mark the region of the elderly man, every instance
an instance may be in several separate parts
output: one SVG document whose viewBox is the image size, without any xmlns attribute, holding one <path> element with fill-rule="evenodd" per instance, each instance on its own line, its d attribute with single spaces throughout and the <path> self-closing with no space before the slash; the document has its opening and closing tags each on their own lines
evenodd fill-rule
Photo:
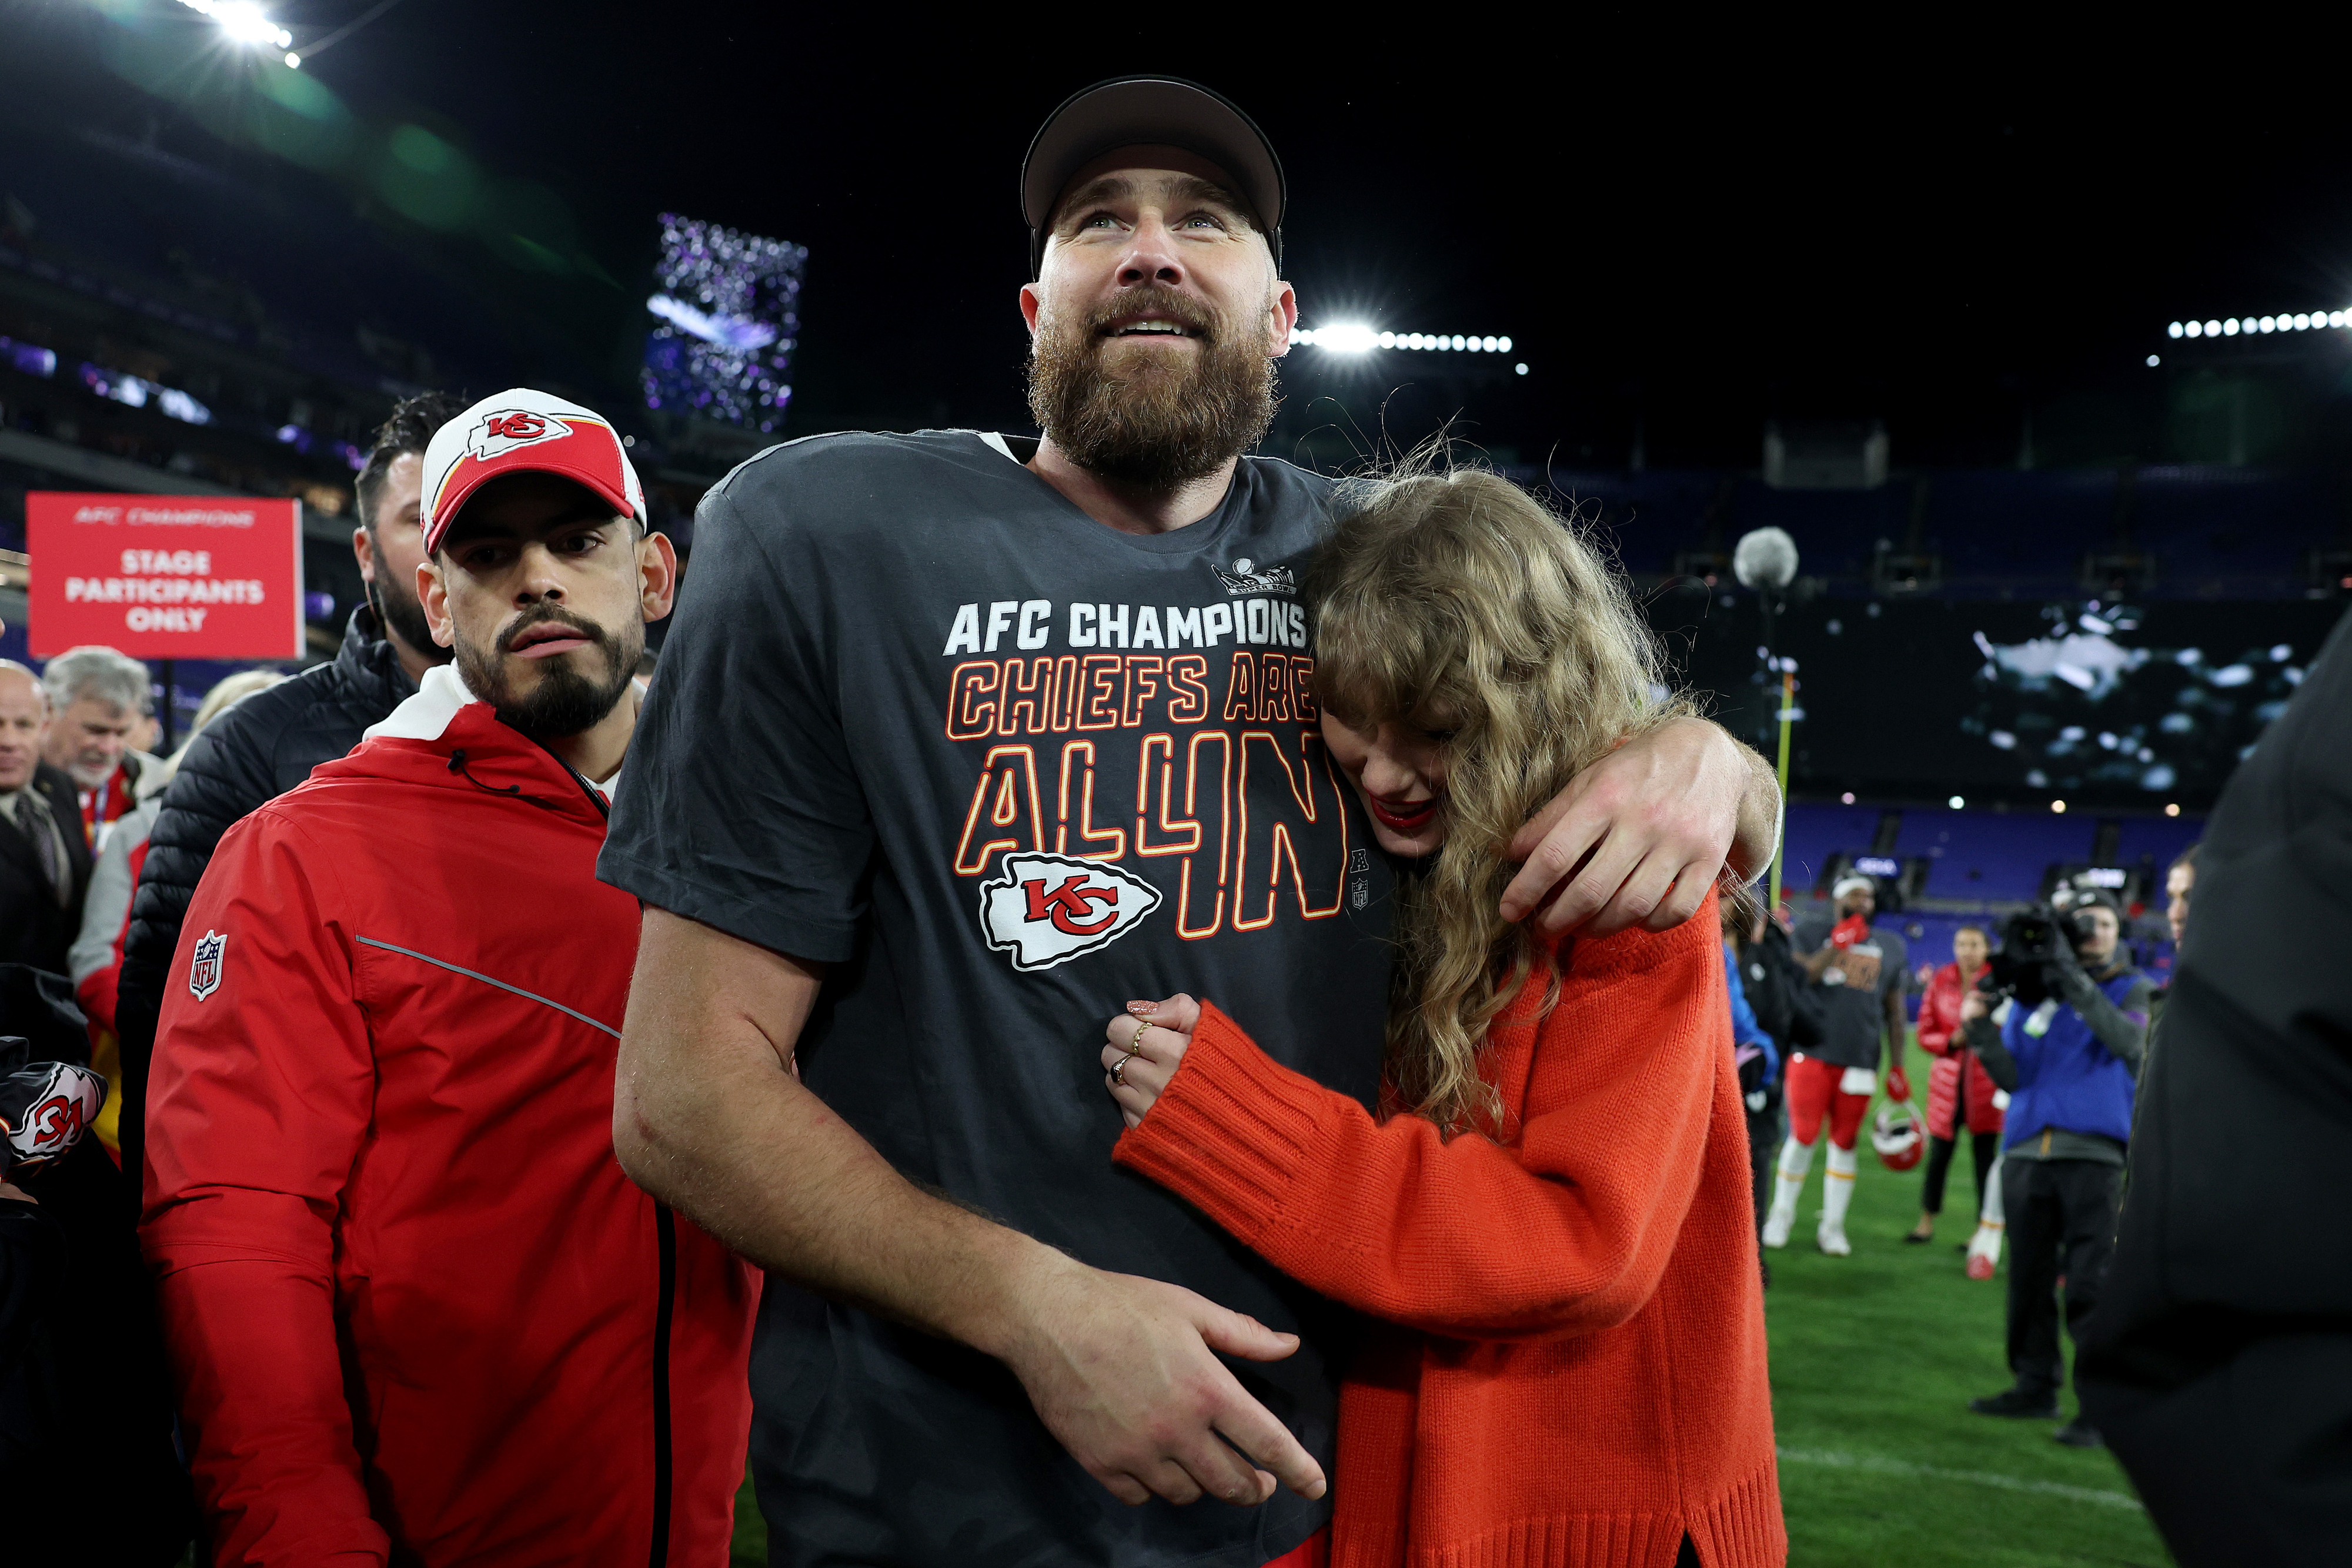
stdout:
<svg viewBox="0 0 2352 1568">
<path fill-rule="evenodd" d="M 93 854 L 102 844 L 109 826 L 133 810 L 141 798 L 161 787 L 156 759 L 131 747 L 131 737 L 153 706 L 151 681 L 145 665 L 109 647 L 85 644 L 49 660 L 41 676 L 52 714 L 44 752 L 47 762 L 70 776 L 78 793 L 78 814 L 87 847 Z"/>
<path fill-rule="evenodd" d="M 1107 1157 L 1120 1123 L 1089 1040 L 1098 1018 L 1191 978 L 1267 1023 L 1286 1064 L 1370 1103 L 1378 1092 L 1392 873 L 1319 742 L 1300 573 L 1330 515 L 1330 482 L 1251 452 L 1265 430 L 1297 303 L 1281 271 L 1282 173 L 1264 134 L 1234 105 L 1192 83 L 1139 77 L 1094 87 L 1057 110 L 1034 143 L 1021 181 L 1034 280 L 1020 289 L 1041 440 L 969 432 L 814 437 L 742 465 L 702 503 L 693 587 L 653 688 L 600 874 L 646 902 L 622 1055 L 614 1143 L 631 1175 L 772 1270 L 754 1364 L 756 1472 L 776 1563 L 1250 1568 L 1309 1553 L 1321 1524 L 1346 1316 Z M 1536 819 L 1500 914 L 1545 921 L 1677 924 L 1700 906 L 1737 836 L 1746 868 L 1769 859 L 1775 802 L 1769 777 L 1716 726 L 1687 723 L 1625 746 Z"/>
<path fill-rule="evenodd" d="M 20 963 L 61 974 L 67 973 L 68 955 L 78 932 L 91 865 L 73 779 L 42 758 L 52 716 L 44 685 L 29 668 L 0 659 L 0 962 Z"/>
<path fill-rule="evenodd" d="M 470 408 L 433 437 L 423 468 L 431 510 L 417 588 L 432 639 L 456 653 L 355 750 L 228 831 L 187 914 L 153 1064 L 143 1228 L 216 1563 L 614 1568 L 724 1560 L 750 1418 L 745 1371 L 756 1286 L 749 1269 L 628 1182 L 610 1147 L 614 1061 L 639 917 L 635 901 L 594 880 L 610 790 L 635 727 L 645 622 L 667 613 L 677 565 L 667 538 L 646 532 L 643 493 L 611 426 L 586 409 L 520 389 Z"/>
</svg>

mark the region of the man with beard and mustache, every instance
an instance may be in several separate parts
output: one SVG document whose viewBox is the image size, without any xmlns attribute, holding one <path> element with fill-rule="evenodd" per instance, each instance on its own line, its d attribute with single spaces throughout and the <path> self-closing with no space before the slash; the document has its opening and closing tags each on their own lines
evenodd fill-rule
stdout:
<svg viewBox="0 0 2352 1568">
<path fill-rule="evenodd" d="M 520 389 L 469 408 L 432 437 L 420 476 L 429 503 L 417 596 L 432 641 L 455 653 L 355 749 L 229 831 L 187 915 L 155 1056 L 142 1228 L 215 1561 L 245 1563 L 602 1564 L 715 1563 L 726 1556 L 750 1415 L 745 1375 L 757 1278 L 722 1246 L 632 1185 L 611 1153 L 612 1082 L 639 919 L 636 901 L 594 879 L 611 790 L 636 724 L 645 623 L 668 612 L 677 567 L 668 539 L 646 531 L 643 493 L 611 426 L 587 409 Z"/>
<path fill-rule="evenodd" d="M 1170 78 L 1126 78 L 1081 92 L 1046 121 L 1023 172 L 1035 280 L 1021 290 L 1040 440 L 963 432 L 814 436 L 755 456 L 709 494 L 698 517 L 695 577 L 647 706 L 600 873 L 646 902 L 615 1098 L 614 1145 L 634 1177 L 771 1270 L 753 1362 L 755 1473 L 776 1564 L 1083 1563 L 1253 1568 L 1316 1552 L 1348 1317 L 1107 1157 L 1120 1125 L 1089 1040 L 1088 1010 L 1170 993 L 1207 969 L 1206 995 L 1271 1016 L 1263 1036 L 1287 1064 L 1371 1103 L 1379 1086 L 1391 872 L 1320 747 L 1297 577 L 1327 519 L 1330 482 L 1250 451 L 1265 431 L 1297 301 L 1279 274 L 1282 175 L 1256 125 L 1217 94 Z M 1623 747 L 1529 824 L 1502 914 L 1558 927 L 1676 924 L 1698 908 L 1735 841 L 1743 870 L 1768 862 L 1777 806 L 1768 773 L 1716 727 L 1691 723 Z"/>
<path fill-rule="evenodd" d="M 255 808 L 297 786 L 318 764 L 343 756 L 414 691 L 425 673 L 450 656 L 435 643 L 415 597 L 415 580 L 425 553 L 419 504 L 423 455 L 432 434 L 461 412 L 460 401 L 437 390 L 403 399 L 380 428 L 354 488 L 359 522 L 351 538 L 369 599 L 351 614 L 337 657 L 235 706 L 191 744 L 161 801 L 140 870 L 118 986 L 117 1021 L 125 1082 L 119 1132 L 131 1203 L 136 1206 L 148 1067 L 170 962 L 187 907 L 224 832 Z"/>
</svg>

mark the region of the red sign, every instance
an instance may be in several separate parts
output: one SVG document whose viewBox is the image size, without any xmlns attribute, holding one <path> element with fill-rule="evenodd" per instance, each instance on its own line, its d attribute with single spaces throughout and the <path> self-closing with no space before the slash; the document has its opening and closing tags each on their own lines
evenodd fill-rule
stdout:
<svg viewBox="0 0 2352 1568">
<path fill-rule="evenodd" d="M 27 496 L 28 642 L 33 656 L 48 658 L 80 644 L 101 643 L 140 659 L 294 659 L 304 651 L 303 586 L 299 501 L 224 497 L 35 492 Z"/>
</svg>

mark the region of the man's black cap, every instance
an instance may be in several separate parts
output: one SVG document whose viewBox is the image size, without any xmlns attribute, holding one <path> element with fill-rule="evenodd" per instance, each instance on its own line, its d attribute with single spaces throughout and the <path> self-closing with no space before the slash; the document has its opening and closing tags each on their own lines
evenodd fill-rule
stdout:
<svg viewBox="0 0 2352 1568">
<path fill-rule="evenodd" d="M 1177 147 L 1211 162 L 1234 183 L 1237 194 L 1251 206 L 1279 267 L 1286 189 L 1282 168 L 1270 141 L 1253 120 L 1225 97 L 1189 80 L 1160 76 L 1132 76 L 1098 82 L 1068 98 L 1047 118 L 1024 158 L 1021 193 L 1024 215 L 1031 229 L 1032 277 L 1041 270 L 1044 244 L 1055 203 L 1072 177 L 1087 163 L 1118 148 L 1148 144 Z"/>
</svg>

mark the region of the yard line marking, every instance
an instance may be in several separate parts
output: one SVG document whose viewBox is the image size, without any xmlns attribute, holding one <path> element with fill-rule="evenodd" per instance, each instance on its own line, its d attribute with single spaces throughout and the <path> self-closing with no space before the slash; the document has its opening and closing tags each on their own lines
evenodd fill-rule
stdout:
<svg viewBox="0 0 2352 1568">
<path fill-rule="evenodd" d="M 1861 1470 L 1920 1479 L 1953 1481 L 2012 1490 L 2049 1495 L 2144 1512 L 2144 1504 L 2132 1494 L 2050 1481 L 2028 1479 L 1997 1473 L 1953 1469 L 1913 1463 L 1882 1456 L 1781 1448 L 1776 1451 L 1781 1462 Z"/>
</svg>

